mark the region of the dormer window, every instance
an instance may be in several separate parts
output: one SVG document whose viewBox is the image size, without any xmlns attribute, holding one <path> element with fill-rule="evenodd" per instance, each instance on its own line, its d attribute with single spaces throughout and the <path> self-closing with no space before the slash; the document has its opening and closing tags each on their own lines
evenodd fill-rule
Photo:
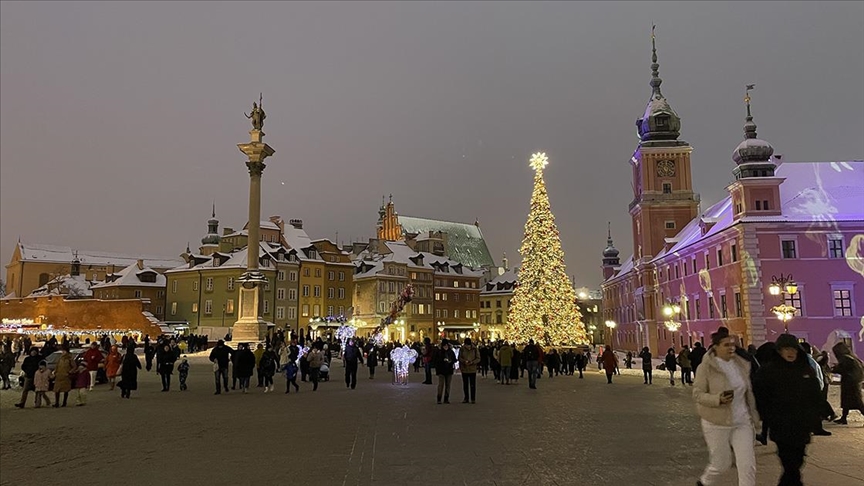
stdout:
<svg viewBox="0 0 864 486">
<path fill-rule="evenodd" d="M 668 115 L 659 115 L 654 119 L 656 119 L 656 123 L 658 127 L 664 127 L 667 125 L 669 117 Z"/>
<path fill-rule="evenodd" d="M 317 259 L 317 251 L 314 249 L 310 249 L 308 252 L 309 258 L 312 259 Z"/>
</svg>

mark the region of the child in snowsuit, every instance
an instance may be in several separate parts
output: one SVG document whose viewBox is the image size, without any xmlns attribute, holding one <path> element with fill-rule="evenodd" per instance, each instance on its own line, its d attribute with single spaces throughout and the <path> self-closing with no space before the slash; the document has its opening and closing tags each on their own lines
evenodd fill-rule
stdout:
<svg viewBox="0 0 864 486">
<path fill-rule="evenodd" d="M 290 361 L 281 367 L 284 373 L 286 378 L 286 394 L 290 392 L 291 385 L 295 388 L 295 392 L 299 392 L 299 387 L 296 381 L 298 371 L 298 367 L 294 361 Z"/>
<path fill-rule="evenodd" d="M 91 382 L 90 375 L 84 362 L 79 362 L 77 372 L 75 376 L 73 385 L 77 392 L 76 399 L 76 406 L 86 406 L 88 390 L 90 387 Z"/>
<path fill-rule="evenodd" d="M 51 407 L 51 402 L 48 396 L 50 385 L 51 371 L 48 369 L 46 360 L 42 360 L 39 364 L 39 368 L 34 375 L 34 387 L 36 394 L 36 408 L 40 408 L 44 398 L 47 406 Z"/>
<path fill-rule="evenodd" d="M 181 363 L 178 367 L 180 386 L 180 390 L 184 391 L 188 389 L 186 382 L 187 380 L 190 366 L 187 359 L 184 357 Z"/>
</svg>

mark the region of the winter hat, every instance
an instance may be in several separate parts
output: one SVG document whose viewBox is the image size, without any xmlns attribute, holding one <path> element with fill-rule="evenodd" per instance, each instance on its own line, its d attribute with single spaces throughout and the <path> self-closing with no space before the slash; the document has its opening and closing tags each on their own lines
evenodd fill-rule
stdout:
<svg viewBox="0 0 864 486">
<path fill-rule="evenodd" d="M 777 350 L 784 348 L 790 348 L 799 349 L 799 345 L 797 337 L 791 334 L 781 334 L 775 342 Z"/>
<path fill-rule="evenodd" d="M 447 338 L 443 338 L 441 341 L 441 346 L 449 344 L 449 340 Z"/>
</svg>

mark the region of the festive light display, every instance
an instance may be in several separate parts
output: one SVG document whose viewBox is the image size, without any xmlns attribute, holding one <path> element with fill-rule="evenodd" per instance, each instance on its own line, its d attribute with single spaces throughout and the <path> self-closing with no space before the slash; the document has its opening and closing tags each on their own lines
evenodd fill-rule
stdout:
<svg viewBox="0 0 864 486">
<path fill-rule="evenodd" d="M 344 324 L 337 329 L 336 334 L 337 339 L 341 342 L 341 349 L 340 353 L 344 353 L 344 351 L 347 341 L 355 336 L 356 330 L 353 326 Z"/>
<path fill-rule="evenodd" d="M 390 358 L 393 363 L 394 380 L 394 384 L 401 385 L 408 385 L 409 369 L 410 365 L 416 361 L 418 354 L 416 350 L 411 348 L 407 345 L 405 345 L 400 348 L 398 347 L 393 349 L 390 354 Z"/>
<path fill-rule="evenodd" d="M 518 284 L 514 292 L 505 335 L 507 340 L 522 344 L 531 339 L 548 346 L 569 345 L 588 343 L 588 338 L 577 307 L 575 292 L 566 273 L 559 233 L 551 209 L 542 170 L 549 164 L 545 153 L 536 153 L 531 158 L 530 165 L 535 171 L 531 206 L 520 251 L 522 263 L 518 276 Z"/>
<path fill-rule="evenodd" d="M 398 298 L 391 305 L 389 314 L 383 318 L 380 324 L 375 329 L 372 334 L 371 340 L 376 346 L 380 346 L 384 344 L 383 330 L 388 326 L 395 321 L 397 317 L 408 303 L 413 299 L 414 291 L 412 284 L 408 284 L 403 290 Z"/>
</svg>

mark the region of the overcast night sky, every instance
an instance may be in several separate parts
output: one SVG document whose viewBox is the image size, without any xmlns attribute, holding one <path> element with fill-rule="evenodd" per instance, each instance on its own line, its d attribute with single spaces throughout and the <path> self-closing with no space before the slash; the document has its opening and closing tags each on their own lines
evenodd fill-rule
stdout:
<svg viewBox="0 0 864 486">
<path fill-rule="evenodd" d="M 531 152 L 546 151 L 551 161 L 545 174 L 570 273 L 580 285 L 598 286 L 608 220 L 623 261 L 631 252 L 629 204 L 632 198 L 628 160 L 637 144 L 634 124 L 650 97 L 650 25 L 656 22 L 662 91 L 682 119 L 682 138 L 693 144 L 694 185 L 706 207 L 723 196 L 734 165 L 729 155 L 742 138 L 744 84 L 756 83 L 752 105 L 760 135 L 789 161 L 864 160 L 864 2 L 517 3 L 513 2 L 441 3 L 177 3 L 173 2 L 3 3 L 0 7 L 0 255 L 5 266 L 17 240 L 128 253 L 179 255 L 188 243 L 199 246 L 214 199 L 221 226 L 242 227 L 247 215 L 248 175 L 236 143 L 247 142 L 250 125 L 243 114 L 263 90 L 267 141 L 276 151 L 264 173 L 262 217 L 302 218 L 311 237 L 347 241 L 372 237 L 382 194 L 392 193 L 400 214 L 468 222 L 478 219 L 496 262 L 505 250 L 515 264 L 532 191 Z"/>
</svg>

